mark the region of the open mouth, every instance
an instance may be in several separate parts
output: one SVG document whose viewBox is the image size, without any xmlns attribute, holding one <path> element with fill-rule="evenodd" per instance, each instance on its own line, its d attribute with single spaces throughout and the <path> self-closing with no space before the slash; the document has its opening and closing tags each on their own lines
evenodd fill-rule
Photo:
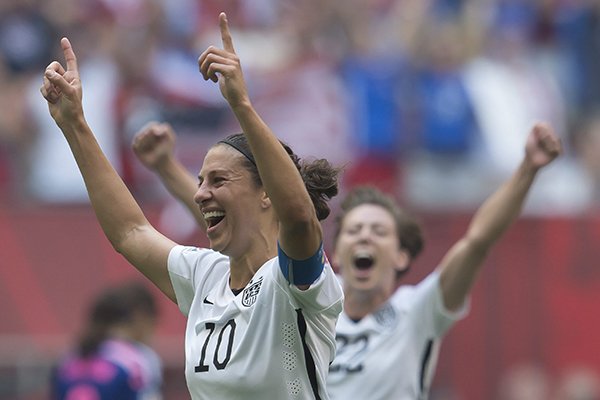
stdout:
<svg viewBox="0 0 600 400">
<path fill-rule="evenodd" d="M 208 229 L 212 228 L 218 224 L 223 220 L 225 216 L 225 212 L 221 211 L 209 211 L 209 212 L 202 213 Z"/>
<path fill-rule="evenodd" d="M 353 258 L 353 263 L 356 268 L 360 270 L 368 270 L 374 265 L 375 261 L 374 257 L 370 254 L 366 253 L 357 253 Z"/>
</svg>

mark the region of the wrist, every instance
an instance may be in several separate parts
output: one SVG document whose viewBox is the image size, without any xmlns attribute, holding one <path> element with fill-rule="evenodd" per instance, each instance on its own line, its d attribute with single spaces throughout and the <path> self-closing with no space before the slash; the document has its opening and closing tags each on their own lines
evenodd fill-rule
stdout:
<svg viewBox="0 0 600 400">
<path fill-rule="evenodd" d="M 151 167 L 153 170 L 161 175 L 165 175 L 176 167 L 176 162 L 175 158 L 171 155 L 166 155 L 165 157 L 161 158 L 155 163 Z"/>
<path fill-rule="evenodd" d="M 86 120 L 84 116 L 80 114 L 80 116 L 62 122 L 57 124 L 65 135 L 73 135 L 90 130 Z"/>
<path fill-rule="evenodd" d="M 530 158 L 526 156 L 523 160 L 520 167 L 521 170 L 524 174 L 533 176 L 537 174 L 537 173 L 541 167 L 535 164 Z"/>
<path fill-rule="evenodd" d="M 253 110 L 251 102 L 248 98 L 235 102 L 234 104 L 230 103 L 230 107 L 235 114 L 247 112 Z"/>
</svg>

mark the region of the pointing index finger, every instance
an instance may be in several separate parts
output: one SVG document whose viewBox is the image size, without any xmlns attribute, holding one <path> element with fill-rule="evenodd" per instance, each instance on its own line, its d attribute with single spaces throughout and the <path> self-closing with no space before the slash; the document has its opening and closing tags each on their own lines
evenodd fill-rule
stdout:
<svg viewBox="0 0 600 400">
<path fill-rule="evenodd" d="M 227 18 L 226 14 L 222 11 L 219 16 L 219 21 L 222 41 L 224 49 L 229 52 L 235 53 L 232 38 L 229 30 Z"/>
<path fill-rule="evenodd" d="M 77 72 L 78 70 L 76 57 L 71 45 L 70 41 L 64 36 L 61 40 L 61 44 L 63 51 L 64 56 L 66 61 L 67 71 L 72 71 Z"/>
</svg>

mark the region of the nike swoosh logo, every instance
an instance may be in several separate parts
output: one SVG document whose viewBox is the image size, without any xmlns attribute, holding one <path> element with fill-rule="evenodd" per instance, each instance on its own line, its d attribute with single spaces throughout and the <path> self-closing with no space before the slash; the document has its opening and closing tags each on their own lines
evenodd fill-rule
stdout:
<svg viewBox="0 0 600 400">
<path fill-rule="evenodd" d="M 206 296 L 203 301 L 204 304 L 214 305 L 214 303 L 208 300 L 208 296 Z"/>
</svg>

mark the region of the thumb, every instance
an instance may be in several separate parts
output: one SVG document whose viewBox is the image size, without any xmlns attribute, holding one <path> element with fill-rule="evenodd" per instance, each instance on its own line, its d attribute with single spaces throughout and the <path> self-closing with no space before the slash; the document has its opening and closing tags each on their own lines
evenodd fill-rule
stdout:
<svg viewBox="0 0 600 400">
<path fill-rule="evenodd" d="M 71 91 L 71 87 L 69 83 L 65 80 L 63 76 L 59 74 L 55 71 L 51 69 L 46 69 L 45 74 L 46 78 L 54 85 L 58 88 L 64 93 L 70 93 Z"/>
</svg>

